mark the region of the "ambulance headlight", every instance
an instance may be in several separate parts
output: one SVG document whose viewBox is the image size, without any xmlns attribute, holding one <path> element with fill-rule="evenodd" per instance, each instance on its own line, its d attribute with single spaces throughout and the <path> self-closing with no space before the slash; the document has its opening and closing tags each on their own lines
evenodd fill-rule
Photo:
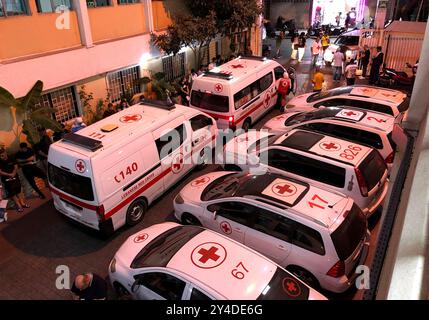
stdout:
<svg viewBox="0 0 429 320">
<path fill-rule="evenodd" d="M 184 204 L 184 200 L 182 196 L 179 194 L 175 197 L 175 198 L 174 200 L 176 204 Z"/>
<path fill-rule="evenodd" d="M 109 269 L 111 273 L 115 273 L 116 271 L 116 260 L 117 259 L 113 258 L 110 264 Z"/>
<path fill-rule="evenodd" d="M 346 56 L 350 57 L 352 55 L 352 51 L 351 50 L 347 50 L 346 52 Z"/>
</svg>

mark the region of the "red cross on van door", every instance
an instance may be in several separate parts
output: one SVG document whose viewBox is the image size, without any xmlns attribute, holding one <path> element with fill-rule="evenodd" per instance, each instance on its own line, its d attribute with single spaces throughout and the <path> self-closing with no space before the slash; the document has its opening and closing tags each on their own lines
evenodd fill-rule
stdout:
<svg viewBox="0 0 429 320">
<path fill-rule="evenodd" d="M 182 170 L 184 166 L 184 158 L 182 153 L 178 153 L 180 154 L 175 155 L 172 161 L 171 168 L 172 172 L 175 174 L 180 173 Z"/>
</svg>

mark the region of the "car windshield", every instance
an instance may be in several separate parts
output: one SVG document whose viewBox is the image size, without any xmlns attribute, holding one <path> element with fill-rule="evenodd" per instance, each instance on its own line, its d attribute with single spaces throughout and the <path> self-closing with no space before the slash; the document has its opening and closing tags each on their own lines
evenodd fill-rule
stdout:
<svg viewBox="0 0 429 320">
<path fill-rule="evenodd" d="M 201 200 L 205 201 L 209 201 L 215 199 L 230 197 L 234 196 L 238 190 L 240 185 L 239 181 L 239 174 L 235 173 L 232 173 L 221 177 L 217 179 L 208 185 L 203 192 L 201 196 Z"/>
<path fill-rule="evenodd" d="M 347 260 L 350 256 L 355 250 L 365 235 L 366 234 L 367 224 L 366 218 L 361 209 L 355 204 L 353 204 L 352 208 L 344 220 L 341 224 L 331 235 L 332 240 L 338 255 L 341 260 Z"/>
<path fill-rule="evenodd" d="M 204 92 L 200 91 L 192 90 L 191 97 L 191 105 L 195 107 L 210 111 L 219 112 L 229 112 L 229 100 L 228 96 L 219 95 L 208 92 Z"/>
<path fill-rule="evenodd" d="M 287 119 L 285 121 L 284 125 L 286 126 L 290 126 L 301 123 L 307 121 L 321 119 L 335 116 L 341 109 L 342 108 L 322 108 L 320 109 L 308 112 L 304 112 L 293 115 Z"/>
<path fill-rule="evenodd" d="M 56 188 L 79 199 L 90 201 L 94 201 L 94 195 L 93 191 L 91 178 L 76 174 L 66 170 L 53 165 L 50 162 L 48 165 L 48 179 L 51 184 Z"/>
<path fill-rule="evenodd" d="M 341 36 L 336 39 L 335 44 L 338 45 L 353 46 L 357 46 L 359 43 L 359 37 L 357 36 Z"/>
<path fill-rule="evenodd" d="M 309 288 L 286 271 L 282 269 L 278 268 L 277 269 L 267 286 L 266 286 L 257 300 L 308 300 L 310 290 Z"/>
<path fill-rule="evenodd" d="M 342 87 L 325 91 L 319 92 L 321 93 L 316 93 L 311 95 L 307 98 L 307 102 L 310 103 L 318 101 L 322 99 L 323 99 L 340 95 L 347 94 L 348 94 L 352 91 L 353 87 L 349 86 L 350 87 Z"/>
<path fill-rule="evenodd" d="M 204 230 L 203 228 L 195 226 L 178 226 L 163 233 L 154 239 L 143 248 L 137 255 L 131 264 L 131 268 L 136 269 L 146 267 L 165 267 L 176 253 L 189 241 L 198 234 Z"/>
<path fill-rule="evenodd" d="M 387 168 L 385 163 L 379 152 L 377 150 L 373 150 L 362 162 L 359 166 L 359 169 L 363 176 L 365 180 L 368 191 L 371 191 L 381 180 Z"/>
</svg>

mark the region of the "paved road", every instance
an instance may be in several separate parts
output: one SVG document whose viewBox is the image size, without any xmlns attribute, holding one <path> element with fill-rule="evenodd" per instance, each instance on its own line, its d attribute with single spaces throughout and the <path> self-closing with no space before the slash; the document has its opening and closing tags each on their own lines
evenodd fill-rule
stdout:
<svg viewBox="0 0 429 320">
<path fill-rule="evenodd" d="M 215 165 L 211 165 L 200 171 L 194 171 L 187 175 L 184 180 L 176 185 L 159 200 L 151 206 L 144 219 L 140 224 L 131 228 L 124 228 L 120 230 L 107 240 L 102 239 L 93 232 L 71 222 L 56 212 L 51 201 L 46 201 L 37 209 L 19 216 L 11 210 L 9 222 L 0 224 L 0 299 L 70 299 L 71 295 L 68 290 L 60 290 L 56 288 L 57 273 L 56 268 L 62 264 L 70 268 L 70 279 L 82 272 L 95 272 L 102 276 L 107 278 L 107 268 L 111 258 L 127 237 L 141 229 L 162 221 L 174 221 L 173 210 L 173 198 L 186 183 L 204 173 L 220 169 Z M 300 91 L 305 91 L 309 89 L 308 79 L 309 73 L 309 58 L 297 67 L 300 74 Z M 327 294 L 330 298 L 347 299 L 359 298 L 360 294 L 356 290 L 352 290 L 342 295 Z M 278 114 L 279 110 L 274 110 L 254 127 L 259 128 L 268 119 Z M 378 227 L 377 218 L 373 224 L 373 235 L 377 233 Z M 374 247 L 375 237 L 373 236 L 372 250 Z M 36 204 L 36 200 L 31 200 L 30 203 Z M 327 79 L 330 71 L 326 69 Z"/>
</svg>

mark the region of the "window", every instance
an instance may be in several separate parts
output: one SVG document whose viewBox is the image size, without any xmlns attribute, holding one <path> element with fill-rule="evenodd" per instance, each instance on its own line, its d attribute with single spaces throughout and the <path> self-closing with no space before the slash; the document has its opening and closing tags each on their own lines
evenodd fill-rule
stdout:
<svg viewBox="0 0 429 320">
<path fill-rule="evenodd" d="M 209 126 L 213 125 L 213 122 L 211 118 L 208 118 L 208 117 L 201 114 L 202 115 L 198 115 L 190 119 L 191 126 L 193 131 L 196 131 Z"/>
<path fill-rule="evenodd" d="M 259 80 L 260 86 L 260 88 L 261 92 L 266 90 L 270 87 L 273 82 L 273 76 L 271 72 L 270 73 L 266 75 Z"/>
<path fill-rule="evenodd" d="M 200 91 L 192 90 L 191 97 L 191 105 L 195 107 L 210 111 L 221 112 L 229 112 L 229 100 L 228 96 L 218 95 Z"/>
<path fill-rule="evenodd" d="M 166 56 L 162 57 L 163 72 L 164 72 L 166 81 L 172 81 L 177 79 L 182 78 L 185 76 L 185 53 L 179 53 L 175 55 Z"/>
<path fill-rule="evenodd" d="M 234 104 L 236 110 L 248 103 L 255 98 L 264 91 L 269 88 L 273 81 L 272 71 L 263 77 L 256 81 L 234 94 Z"/>
<path fill-rule="evenodd" d="M 253 228 L 256 230 L 284 241 L 289 242 L 293 234 L 294 226 L 294 222 L 286 218 L 280 216 L 276 214 L 262 209 L 258 209 L 256 214 L 256 218 L 255 223 Z"/>
<path fill-rule="evenodd" d="M 160 158 L 161 159 L 169 155 L 183 144 L 187 137 L 186 130 L 185 126 L 182 124 L 156 140 L 156 144 Z"/>
<path fill-rule="evenodd" d="M 183 281 L 171 275 L 159 272 L 150 272 L 139 276 L 139 284 L 144 286 L 166 299 L 169 300 L 181 300 L 186 283 Z"/>
<path fill-rule="evenodd" d="M 129 4 L 140 3 L 140 0 L 118 0 L 118 3 L 119 5 L 124 4 Z"/>
<path fill-rule="evenodd" d="M 251 226 L 253 223 L 254 215 L 257 210 L 256 208 L 250 205 L 244 203 L 238 202 L 224 202 L 226 203 L 214 204 L 208 207 L 208 210 L 212 212 L 216 211 L 217 215 L 218 215 L 230 220 L 246 226 Z"/>
<path fill-rule="evenodd" d="M 9 16 L 22 15 L 26 15 L 30 13 L 28 8 L 28 4 L 26 0 L 0 0 L 0 16 Z"/>
<path fill-rule="evenodd" d="M 275 79 L 277 80 L 283 78 L 283 77 L 285 70 L 281 67 L 276 67 L 274 70 L 275 75 Z"/>
<path fill-rule="evenodd" d="M 387 168 L 385 163 L 379 152 L 376 150 L 372 150 L 372 152 L 363 160 L 359 166 L 359 169 L 362 174 L 366 184 L 368 192 L 372 190 L 380 183 L 383 176 Z"/>
<path fill-rule="evenodd" d="M 315 93 L 309 96 L 306 101 L 309 103 L 319 101 L 319 100 L 344 94 L 348 94 L 352 91 L 353 87 L 349 86 L 347 87 L 341 87 L 333 89 L 327 91 L 323 91 L 319 93 Z"/>
<path fill-rule="evenodd" d="M 134 67 L 125 69 L 115 72 L 107 74 L 107 80 L 110 97 L 111 102 L 116 102 L 120 100 L 123 95 L 127 94 L 132 96 L 140 92 L 140 77 L 139 66 Z"/>
<path fill-rule="evenodd" d="M 293 240 L 293 244 L 302 248 L 310 251 L 320 255 L 325 255 L 325 249 L 323 243 L 322 237 L 321 237 L 320 233 L 311 228 L 296 222 L 295 229 Z"/>
<path fill-rule="evenodd" d="M 338 98 L 336 99 L 329 99 L 318 103 L 314 105 L 315 108 L 319 108 L 321 106 L 329 107 L 344 106 L 348 105 L 347 102 L 347 101 L 351 101 L 350 100 L 343 98 Z"/>
<path fill-rule="evenodd" d="M 70 9 L 71 9 L 71 1 L 69 0 L 36 0 L 37 12 L 42 13 L 46 13 L 55 12 L 57 7 L 62 6 L 64 6 Z"/>
<path fill-rule="evenodd" d="M 36 106 L 49 107 L 55 109 L 56 111 L 52 118 L 61 123 L 65 122 L 79 116 L 79 111 L 75 92 L 74 87 L 68 87 L 42 95 L 39 102 Z"/>
<path fill-rule="evenodd" d="M 86 0 L 87 4 L 87 7 L 90 8 L 95 7 L 99 7 L 110 6 L 110 0 Z"/>
<path fill-rule="evenodd" d="M 205 294 L 203 293 L 199 290 L 195 288 L 193 288 L 192 291 L 190 298 L 190 300 L 213 300 Z"/>
</svg>

